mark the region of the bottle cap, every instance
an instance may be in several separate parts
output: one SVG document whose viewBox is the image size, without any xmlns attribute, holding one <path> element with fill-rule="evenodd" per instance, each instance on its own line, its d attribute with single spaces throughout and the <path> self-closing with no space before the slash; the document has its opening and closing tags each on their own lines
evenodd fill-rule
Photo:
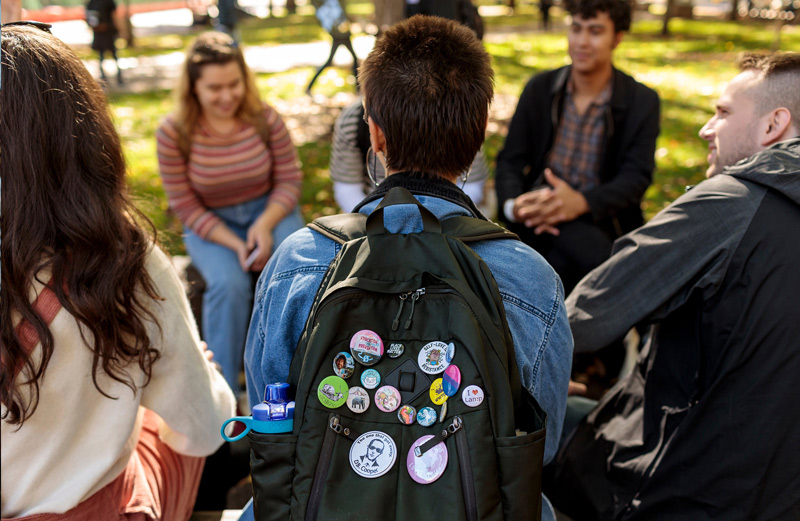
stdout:
<svg viewBox="0 0 800 521">
<path fill-rule="evenodd" d="M 265 397 L 265 401 L 272 402 L 287 402 L 288 400 L 289 383 L 278 382 L 278 383 L 269 384 L 266 386 Z"/>
</svg>

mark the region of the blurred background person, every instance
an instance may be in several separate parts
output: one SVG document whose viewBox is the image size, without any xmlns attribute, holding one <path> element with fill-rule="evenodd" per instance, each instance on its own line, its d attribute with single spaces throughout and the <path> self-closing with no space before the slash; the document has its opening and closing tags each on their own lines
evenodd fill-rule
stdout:
<svg viewBox="0 0 800 521">
<path fill-rule="evenodd" d="M 184 225 L 186 250 L 206 283 L 201 324 L 204 338 L 213 348 L 224 375 L 234 392 L 239 392 L 245 336 L 249 322 L 253 292 L 252 272 L 260 272 L 276 247 L 290 234 L 305 225 L 298 208 L 302 176 L 296 151 L 281 116 L 259 98 L 253 75 L 244 60 L 241 50 L 229 35 L 210 31 L 199 36 L 189 48 L 177 92 L 177 107 L 156 132 L 160 173 L 170 206 Z"/>
<path fill-rule="evenodd" d="M 102 90 L 68 46 L 49 34 L 49 25 L 21 22 L 2 27 L 2 88 L 0 92 L 0 137 L 3 145 L 2 282 L 2 396 L 2 518 L 50 514 L 47 519 L 117 520 L 128 514 L 147 515 L 149 519 L 187 520 L 191 513 L 205 456 L 220 446 L 219 425 L 235 411 L 232 393 L 204 350 L 181 283 L 168 257 L 154 244 L 154 228 L 130 201 L 125 184 L 125 161 Z"/>
<path fill-rule="evenodd" d="M 99 56 L 100 79 L 107 80 L 103 65 L 106 52 L 110 52 L 117 69 L 117 80 L 120 85 L 124 82 L 119 64 L 115 42 L 118 34 L 115 17 L 116 9 L 116 4 L 114 0 L 90 0 L 86 5 L 85 18 L 93 33 L 93 38 L 91 46 L 93 50 L 97 51 Z"/>
</svg>

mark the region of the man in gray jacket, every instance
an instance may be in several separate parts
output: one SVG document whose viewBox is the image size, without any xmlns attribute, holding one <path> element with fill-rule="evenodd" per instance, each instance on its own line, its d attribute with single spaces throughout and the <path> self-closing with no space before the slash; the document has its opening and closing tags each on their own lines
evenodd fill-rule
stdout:
<svg viewBox="0 0 800 521">
<path fill-rule="evenodd" d="M 800 91 L 800 54 L 744 56 L 740 73 L 727 86 L 716 107 L 716 113 L 699 133 L 709 144 L 707 180 L 696 186 L 642 227 L 617 240 L 611 258 L 586 276 L 566 300 L 577 352 L 598 349 L 643 320 L 653 325 L 635 371 L 605 396 L 560 448 L 556 471 L 555 506 L 576 519 L 796 520 L 800 518 L 800 402 L 797 382 L 800 369 Z"/>
</svg>

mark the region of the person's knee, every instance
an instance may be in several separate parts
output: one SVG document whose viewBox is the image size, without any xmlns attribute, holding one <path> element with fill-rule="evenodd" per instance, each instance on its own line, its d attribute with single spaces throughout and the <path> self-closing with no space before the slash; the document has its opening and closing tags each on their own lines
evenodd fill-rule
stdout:
<svg viewBox="0 0 800 521">
<path fill-rule="evenodd" d="M 206 293 L 213 298 L 236 299 L 245 299 L 252 298 L 252 279 L 249 272 L 244 272 L 238 269 L 221 269 L 215 270 L 206 277 Z"/>
</svg>

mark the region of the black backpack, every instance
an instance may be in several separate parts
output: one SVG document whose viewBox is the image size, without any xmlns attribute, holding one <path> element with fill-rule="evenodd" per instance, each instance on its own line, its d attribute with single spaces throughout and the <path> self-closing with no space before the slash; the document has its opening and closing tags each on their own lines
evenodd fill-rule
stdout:
<svg viewBox="0 0 800 521">
<path fill-rule="evenodd" d="M 547 417 L 533 397 L 521 387 L 513 344 L 499 291 L 487 265 L 467 246 L 471 241 L 516 239 L 515 235 L 490 222 L 470 217 L 455 217 L 440 222 L 403 187 L 392 188 L 371 215 L 347 214 L 318 219 L 308 226 L 343 245 L 321 283 L 291 365 L 289 385 L 296 402 L 292 434 L 249 433 L 256 520 L 360 520 L 405 521 L 444 520 L 539 520 L 541 511 L 541 475 Z M 384 208 L 399 204 L 417 204 L 424 227 L 422 233 L 389 234 L 383 227 Z M 444 413 L 436 401 L 449 394 Z M 431 384 L 444 374 L 443 380 L 430 392 Z M 380 357 L 376 346 L 382 341 L 384 348 Z M 377 386 L 374 371 L 381 375 Z"/>
</svg>

